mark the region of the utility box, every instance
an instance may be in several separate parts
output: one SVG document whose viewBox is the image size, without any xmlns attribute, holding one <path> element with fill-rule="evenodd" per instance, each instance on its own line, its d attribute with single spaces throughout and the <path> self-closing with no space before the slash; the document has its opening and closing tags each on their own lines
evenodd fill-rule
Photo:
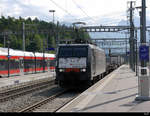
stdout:
<svg viewBox="0 0 150 116">
<path fill-rule="evenodd" d="M 138 101 L 140 100 L 145 101 L 150 100 L 150 79 L 149 72 L 149 68 L 145 67 L 146 68 L 141 67 L 139 68 L 138 83 L 138 95 L 135 100 L 139 100 Z M 147 73 L 147 75 L 141 75 L 141 69 L 146 69 Z"/>
<path fill-rule="evenodd" d="M 139 77 L 139 82 L 140 80 L 139 84 L 139 88 L 140 86 L 139 91 L 139 95 L 142 96 L 148 96 L 148 98 L 150 94 L 149 87 L 150 87 L 149 84 L 149 79 L 150 81 L 149 76 L 143 76 L 143 75 Z"/>
</svg>

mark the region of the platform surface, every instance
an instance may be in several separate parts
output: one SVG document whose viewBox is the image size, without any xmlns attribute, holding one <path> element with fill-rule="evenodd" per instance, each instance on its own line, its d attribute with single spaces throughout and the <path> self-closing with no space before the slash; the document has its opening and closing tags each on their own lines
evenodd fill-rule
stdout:
<svg viewBox="0 0 150 116">
<path fill-rule="evenodd" d="M 0 78 L 0 88 L 7 87 L 5 86 L 10 86 L 15 84 L 19 84 L 22 83 L 36 80 L 40 79 L 49 78 L 49 77 L 53 79 L 55 75 L 55 72 L 43 72 L 45 73 L 41 72 L 40 73 L 32 74 L 28 74 L 20 76 L 16 76 L 4 77 Z"/>
<path fill-rule="evenodd" d="M 111 73 L 101 80 L 95 84 L 72 101 L 64 106 L 64 107 L 58 110 L 57 112 L 150 112 L 150 101 L 135 101 L 136 95 L 138 95 L 138 78 L 135 73 L 131 69 L 130 70 L 128 65 L 122 65 L 122 66 L 118 68 L 118 69 Z"/>
</svg>

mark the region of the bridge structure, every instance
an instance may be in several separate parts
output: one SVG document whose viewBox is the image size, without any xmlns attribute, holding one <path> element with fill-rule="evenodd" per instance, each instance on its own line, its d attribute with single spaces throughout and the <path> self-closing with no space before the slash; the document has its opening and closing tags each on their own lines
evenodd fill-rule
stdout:
<svg viewBox="0 0 150 116">
<path fill-rule="evenodd" d="M 123 26 L 85 26 L 81 28 L 80 29 L 85 32 L 107 32 L 108 36 L 110 32 L 111 33 L 116 33 L 126 34 L 125 37 L 117 37 L 109 38 L 111 37 L 103 38 L 105 37 L 99 38 L 92 38 L 92 41 L 96 44 L 101 48 L 104 49 L 106 54 L 108 55 L 109 53 L 110 50 L 112 55 L 114 54 L 123 55 L 126 57 L 126 61 L 129 61 L 130 63 L 131 68 L 135 71 L 135 65 L 137 65 L 138 55 L 138 49 L 140 45 L 140 42 L 138 41 L 137 34 L 137 30 L 138 30 L 142 29 L 140 27 L 136 27 L 133 25 L 128 26 L 124 25 L 125 26 L 121 25 Z M 150 26 L 146 26 L 146 31 L 148 31 L 150 35 L 150 30 L 149 31 Z"/>
<path fill-rule="evenodd" d="M 106 54 L 106 57 L 120 56 L 124 56 L 125 61 L 128 62 L 129 60 L 129 56 L 128 52 L 129 54 L 130 44 L 130 39 L 128 35 L 126 34 L 130 34 L 129 32 L 131 27 L 129 26 L 87 26 L 80 28 L 80 29 L 85 32 L 91 32 L 89 33 L 94 32 L 94 33 L 97 32 L 103 32 L 107 33 L 108 36 L 111 33 L 120 33 L 125 35 L 121 37 L 120 36 L 116 37 L 106 37 L 96 38 L 92 38 L 92 41 L 98 46 L 104 50 Z"/>
</svg>

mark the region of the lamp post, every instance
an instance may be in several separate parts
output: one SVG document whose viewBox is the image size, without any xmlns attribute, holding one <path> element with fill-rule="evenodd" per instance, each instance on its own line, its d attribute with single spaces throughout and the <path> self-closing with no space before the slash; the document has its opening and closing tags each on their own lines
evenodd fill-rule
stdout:
<svg viewBox="0 0 150 116">
<path fill-rule="evenodd" d="M 23 43 L 23 51 L 25 51 L 25 23 L 23 21 L 22 26 L 22 31 Z"/>
<path fill-rule="evenodd" d="M 55 10 L 50 10 L 48 11 L 53 13 L 53 25 L 54 23 L 54 16 Z"/>
<path fill-rule="evenodd" d="M 55 10 L 49 10 L 49 12 L 53 13 L 53 22 L 52 29 L 54 38 L 56 39 L 55 36 L 55 30 L 54 32 L 55 28 L 54 30 L 55 25 L 54 27 L 55 20 L 54 22 L 54 16 Z M 56 50 L 55 51 L 56 53 Z"/>
<path fill-rule="evenodd" d="M 8 59 L 8 78 L 10 75 L 10 57 L 9 48 L 10 44 L 9 37 L 7 42 L 8 44 L 8 57 L 7 55 Z"/>
<path fill-rule="evenodd" d="M 45 71 L 45 42 L 43 38 L 43 74 Z"/>
</svg>

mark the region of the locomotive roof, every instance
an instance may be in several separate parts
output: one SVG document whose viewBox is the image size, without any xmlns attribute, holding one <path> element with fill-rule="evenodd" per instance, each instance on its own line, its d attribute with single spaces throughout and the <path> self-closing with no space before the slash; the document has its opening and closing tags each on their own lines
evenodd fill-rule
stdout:
<svg viewBox="0 0 150 116">
<path fill-rule="evenodd" d="M 97 49 L 101 51 L 105 51 L 103 49 L 99 48 L 99 47 L 92 44 L 59 44 L 59 46 L 89 46 L 94 49 Z"/>
<path fill-rule="evenodd" d="M 87 46 L 92 44 L 59 44 L 59 46 Z"/>
</svg>

